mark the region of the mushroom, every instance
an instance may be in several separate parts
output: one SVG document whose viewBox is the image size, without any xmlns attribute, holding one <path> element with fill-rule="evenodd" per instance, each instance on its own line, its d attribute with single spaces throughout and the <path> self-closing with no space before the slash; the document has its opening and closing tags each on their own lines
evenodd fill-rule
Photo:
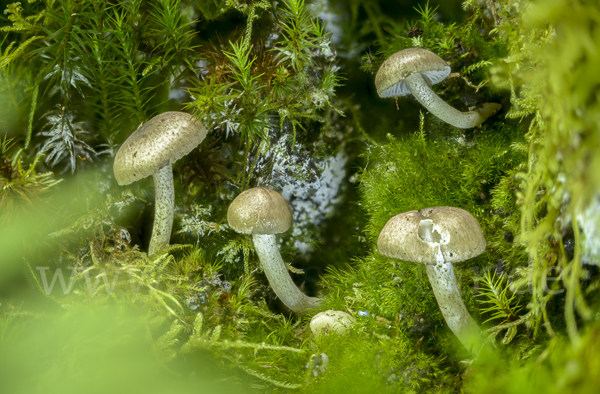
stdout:
<svg viewBox="0 0 600 394">
<path fill-rule="evenodd" d="M 323 333 L 327 333 L 332 331 L 341 334 L 346 334 L 355 321 L 354 317 L 348 313 L 342 311 L 328 310 L 327 311 L 321 312 L 315 315 L 310 322 L 310 329 L 314 336 L 317 337 Z"/>
<path fill-rule="evenodd" d="M 202 142 L 206 135 L 206 130 L 200 121 L 194 120 L 190 114 L 174 111 L 160 114 L 143 124 L 125 141 L 116 154 L 113 168 L 115 177 L 119 185 L 127 185 L 152 175 L 155 187 L 155 215 L 151 239 L 148 252 L 149 257 L 155 254 L 164 246 L 168 245 L 171 235 L 174 213 L 174 190 L 172 168 L 173 163 L 187 154 Z"/>
<path fill-rule="evenodd" d="M 433 114 L 442 120 L 458 128 L 466 129 L 477 126 L 500 109 L 502 105 L 495 103 L 485 103 L 476 110 L 463 113 L 452 107 L 440 98 L 430 87 L 444 80 L 450 73 L 450 68 L 446 62 L 437 55 L 432 52 L 422 48 L 408 48 L 391 55 L 381 66 L 376 75 L 375 81 L 378 94 L 381 98 L 404 96 L 410 93 L 426 108 Z"/>
<path fill-rule="evenodd" d="M 486 247 L 486 241 L 479 224 L 473 216 L 463 209 L 450 207 L 434 207 L 418 211 L 414 210 L 394 216 L 386 224 L 379 235 L 377 245 L 381 254 L 387 257 L 425 264 L 427 274 L 435 296 L 443 316 L 450 329 L 470 352 L 481 346 L 481 331 L 465 307 L 458 288 L 452 264 L 464 261 L 482 253 Z"/>
<path fill-rule="evenodd" d="M 265 273 L 269 282 L 275 293 L 288 308 L 295 312 L 302 312 L 307 309 L 317 307 L 321 301 L 317 298 L 308 297 L 299 290 L 293 282 L 288 272 L 288 268 L 282 259 L 277 246 L 275 234 L 282 233 L 288 230 L 292 223 L 292 212 L 287 202 L 277 191 L 264 187 L 257 187 L 245 191 L 235 198 L 229 207 L 227 217 L 229 225 L 238 233 L 251 234 L 254 246 L 259 258 L 261 266 Z"/>
</svg>

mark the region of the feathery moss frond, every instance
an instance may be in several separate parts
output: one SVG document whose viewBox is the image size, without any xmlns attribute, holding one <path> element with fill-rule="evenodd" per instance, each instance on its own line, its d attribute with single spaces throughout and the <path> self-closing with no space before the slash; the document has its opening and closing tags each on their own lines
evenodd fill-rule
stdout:
<svg viewBox="0 0 600 394">
<path fill-rule="evenodd" d="M 524 307 L 519 304 L 519 297 L 517 293 L 510 290 L 510 286 L 507 282 L 507 278 L 503 275 L 496 276 L 496 278 L 492 277 L 491 271 L 486 271 L 485 275 L 479 278 L 483 287 L 482 291 L 476 295 L 480 304 L 485 307 L 480 311 L 491 316 L 484 322 L 488 322 L 497 319 L 501 319 L 500 325 L 515 320 L 519 317 L 518 312 Z"/>
</svg>

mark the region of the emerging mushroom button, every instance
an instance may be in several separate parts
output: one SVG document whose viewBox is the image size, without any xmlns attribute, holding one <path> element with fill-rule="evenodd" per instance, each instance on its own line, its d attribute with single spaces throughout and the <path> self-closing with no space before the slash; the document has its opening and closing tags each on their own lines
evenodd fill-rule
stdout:
<svg viewBox="0 0 600 394">
<path fill-rule="evenodd" d="M 463 209 L 450 207 L 435 207 L 416 211 L 411 211 L 392 217 L 383 228 L 378 239 L 378 249 L 382 255 L 400 260 L 425 264 L 429 280 L 441 311 L 449 327 L 468 350 L 472 350 L 481 344 L 481 331 L 468 312 L 461 298 L 452 264 L 467 260 L 480 254 L 486 249 L 486 242 L 478 222 L 472 215 Z"/>
<path fill-rule="evenodd" d="M 148 254 L 152 256 L 164 246 L 168 244 L 171 235 L 174 211 L 174 191 L 172 169 L 172 164 L 192 150 L 202 142 L 206 135 L 206 131 L 201 122 L 193 119 L 191 115 L 183 112 L 167 112 L 156 116 L 138 128 L 122 145 L 116 155 L 113 168 L 115 177 L 119 185 L 126 185 L 152 175 L 155 186 L 155 216 L 152 234 Z"/>
<path fill-rule="evenodd" d="M 230 205 L 227 216 L 229 225 L 237 232 L 252 235 L 254 247 L 266 276 L 275 293 L 287 307 L 296 312 L 303 312 L 307 309 L 317 307 L 321 301 L 317 298 L 308 297 L 299 290 L 293 282 L 288 272 L 287 265 L 283 262 L 277 246 L 275 234 L 287 231 L 292 223 L 292 212 L 286 201 L 277 191 L 264 187 L 257 187 L 242 192 Z"/>
<path fill-rule="evenodd" d="M 328 311 L 321 312 L 317 314 L 311 319 L 310 326 L 311 331 L 315 337 L 316 337 L 322 334 L 326 334 L 330 332 L 335 332 L 339 334 L 344 334 L 348 333 L 355 320 L 353 316 L 346 312 L 333 310 L 326 310 Z"/>
<path fill-rule="evenodd" d="M 450 68 L 445 61 L 432 52 L 422 48 L 409 48 L 398 52 L 386 59 L 378 71 L 375 80 L 377 91 L 380 97 L 396 97 L 411 94 L 425 107 L 433 114 L 442 120 L 458 128 L 470 128 L 478 125 L 501 108 L 500 104 L 494 103 L 486 103 L 476 110 L 463 113 L 450 106 L 432 91 L 429 85 L 434 85 L 445 79 L 450 73 Z"/>
</svg>

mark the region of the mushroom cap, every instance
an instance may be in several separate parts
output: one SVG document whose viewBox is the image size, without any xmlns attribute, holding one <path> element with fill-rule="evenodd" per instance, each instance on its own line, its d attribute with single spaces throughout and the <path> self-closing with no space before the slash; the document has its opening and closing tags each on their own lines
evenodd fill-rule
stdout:
<svg viewBox="0 0 600 394">
<path fill-rule="evenodd" d="M 123 144 L 116 154 L 113 168 L 115 177 L 119 185 L 126 185 L 147 177 L 153 174 L 166 165 L 170 165 L 187 154 L 202 142 L 206 135 L 206 130 L 200 121 L 193 119 L 192 115 L 182 112 L 172 111 L 159 114 L 140 126 Z"/>
<path fill-rule="evenodd" d="M 460 208 L 448 207 L 434 207 L 418 211 L 414 210 L 394 216 L 386 224 L 379 235 L 377 244 L 380 252 L 384 256 L 401 260 L 426 264 L 436 264 L 442 257 L 444 262 L 454 263 L 464 261 L 482 253 L 486 247 L 486 241 L 478 221 L 468 212 Z"/>
<path fill-rule="evenodd" d="M 346 334 L 355 321 L 354 317 L 348 313 L 342 311 L 328 310 L 327 311 L 321 312 L 315 315 L 310 322 L 310 327 L 311 331 L 315 337 L 321 334 L 333 331 L 339 334 Z"/>
<path fill-rule="evenodd" d="M 411 93 L 405 84 L 404 79 L 410 75 L 416 73 L 421 73 L 426 82 L 430 85 L 438 84 L 449 75 L 451 70 L 447 63 L 436 54 L 428 50 L 421 48 L 409 48 L 400 51 L 392 55 L 383 62 L 376 75 L 375 81 L 377 92 L 381 98 L 403 96 Z"/>
<path fill-rule="evenodd" d="M 256 187 L 245 191 L 236 197 L 229 207 L 227 217 L 229 225 L 237 232 L 247 234 L 276 234 L 284 232 L 289 229 L 292 223 L 292 212 L 287 202 L 278 192 L 266 187 Z"/>
</svg>

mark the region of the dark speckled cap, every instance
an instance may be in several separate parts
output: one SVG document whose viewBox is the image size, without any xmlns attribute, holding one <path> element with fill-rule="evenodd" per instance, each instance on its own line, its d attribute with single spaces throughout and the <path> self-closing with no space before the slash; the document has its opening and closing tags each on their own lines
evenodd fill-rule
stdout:
<svg viewBox="0 0 600 394">
<path fill-rule="evenodd" d="M 422 48 L 408 48 L 391 55 L 381 66 L 376 75 L 375 82 L 379 96 L 384 98 L 391 97 L 403 96 L 410 93 L 404 82 L 405 78 L 414 73 L 421 73 L 423 77 L 430 86 L 439 83 L 449 75 L 451 70 L 447 63 L 435 53 Z"/>
<path fill-rule="evenodd" d="M 227 217 L 229 225 L 237 232 L 247 234 L 275 234 L 284 232 L 288 230 L 292 223 L 292 212 L 288 204 L 279 192 L 265 187 L 257 187 L 245 191 L 235 198 L 229 207 Z"/>
<path fill-rule="evenodd" d="M 377 244 L 380 252 L 384 256 L 401 260 L 426 264 L 435 264 L 441 258 L 446 262 L 454 263 L 464 261 L 483 253 L 486 247 L 486 241 L 478 221 L 468 212 L 460 208 L 448 207 L 425 208 L 420 211 L 411 211 L 394 216 L 386 224 L 379 235 Z"/>
<path fill-rule="evenodd" d="M 206 130 L 200 121 L 193 119 L 192 115 L 182 112 L 173 111 L 163 113 L 154 117 L 139 127 L 122 145 L 116 155 L 113 167 L 115 177 L 119 185 L 126 185 L 154 174 L 163 167 L 171 164 L 187 154 L 202 142 L 206 135 Z"/>
</svg>

